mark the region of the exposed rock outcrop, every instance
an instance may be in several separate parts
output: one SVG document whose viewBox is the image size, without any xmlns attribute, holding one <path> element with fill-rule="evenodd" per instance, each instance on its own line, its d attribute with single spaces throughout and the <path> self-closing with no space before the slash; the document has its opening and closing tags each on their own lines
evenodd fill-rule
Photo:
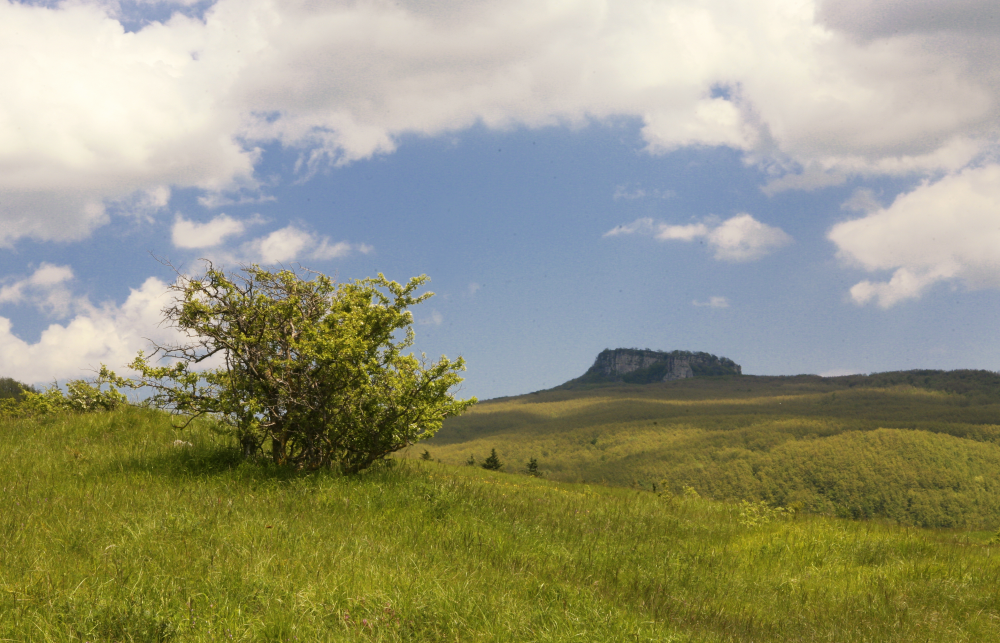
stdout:
<svg viewBox="0 0 1000 643">
<path fill-rule="evenodd" d="M 619 348 L 603 350 L 597 357 L 592 367 L 581 377 L 571 382 L 582 384 L 607 382 L 648 383 L 674 380 L 700 376 L 742 375 L 741 366 L 730 359 L 701 352 L 677 351 L 668 352 L 648 350 Z"/>
</svg>

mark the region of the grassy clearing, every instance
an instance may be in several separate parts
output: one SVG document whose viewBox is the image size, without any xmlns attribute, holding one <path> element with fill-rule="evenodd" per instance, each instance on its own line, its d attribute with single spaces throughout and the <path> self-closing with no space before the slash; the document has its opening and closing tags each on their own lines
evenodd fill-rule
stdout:
<svg viewBox="0 0 1000 643">
<path fill-rule="evenodd" d="M 314 641 L 1000 641 L 1000 562 L 987 534 L 921 530 L 819 517 L 786 518 L 767 508 L 613 488 L 563 484 L 463 467 L 411 462 L 351 477 L 297 472 L 242 463 L 204 426 L 180 435 L 161 414 L 131 409 L 119 412 L 6 423 L 0 427 L 0 483 L 5 511 L 0 512 L 0 639 L 23 641 L 202 641 L 235 640 Z M 192 442 L 192 447 L 170 446 L 179 437 Z"/>
<path fill-rule="evenodd" d="M 473 456 L 480 460 L 494 447 L 512 472 L 521 469 L 533 457 L 549 479 L 679 491 L 689 485 L 710 498 L 759 500 L 816 513 L 857 518 L 881 517 L 917 526 L 997 529 L 1000 524 L 1000 388 L 995 373 L 960 372 L 824 379 L 816 377 L 743 377 L 685 380 L 655 385 L 549 391 L 479 404 L 461 417 L 450 419 L 436 438 L 408 455 L 428 449 L 434 459 L 457 466 Z"/>
</svg>

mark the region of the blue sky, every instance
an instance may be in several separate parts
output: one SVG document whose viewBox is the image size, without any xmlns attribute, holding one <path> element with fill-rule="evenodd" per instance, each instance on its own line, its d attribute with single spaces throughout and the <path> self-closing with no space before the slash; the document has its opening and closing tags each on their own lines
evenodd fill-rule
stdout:
<svg viewBox="0 0 1000 643">
<path fill-rule="evenodd" d="M 29 3 L 0 0 L 0 80 L 7 89 L 0 110 L 0 373 L 35 383 L 85 376 L 102 362 L 119 369 L 150 339 L 169 340 L 170 330 L 156 325 L 173 273 L 153 257 L 167 258 L 183 272 L 197 271 L 199 257 L 235 267 L 241 262 L 296 264 L 348 279 L 383 273 L 398 281 L 427 273 L 436 296 L 416 309 L 417 350 L 467 358 L 465 394 L 488 398 L 550 388 L 582 373 L 604 347 L 701 350 L 732 358 L 750 374 L 845 373 L 920 368 L 1000 368 L 1000 165 L 997 161 L 1000 28 L 989 3 L 976 0 L 799 2 L 641 1 L 353 2 L 99 2 Z"/>
</svg>

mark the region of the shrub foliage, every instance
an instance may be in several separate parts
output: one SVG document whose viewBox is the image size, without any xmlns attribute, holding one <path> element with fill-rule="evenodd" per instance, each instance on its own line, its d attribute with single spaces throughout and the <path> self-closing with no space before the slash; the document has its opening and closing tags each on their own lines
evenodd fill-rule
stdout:
<svg viewBox="0 0 1000 643">
<path fill-rule="evenodd" d="M 127 398 L 112 384 L 106 391 L 103 387 L 116 377 L 103 368 L 101 373 L 90 381 L 81 379 L 68 381 L 65 394 L 55 382 L 43 392 L 5 377 L 6 382 L 12 382 L 21 388 L 17 395 L 0 395 L 0 417 L 31 417 L 44 416 L 63 411 L 82 412 L 111 411 L 127 405 Z"/>
<path fill-rule="evenodd" d="M 271 272 L 255 265 L 243 268 L 242 274 L 230 275 L 209 264 L 203 277 L 179 279 L 173 287 L 177 298 L 164 312 L 166 322 L 186 333 L 192 339 L 184 344 L 158 346 L 150 356 L 140 353 L 130 366 L 141 375 L 130 385 L 150 388 L 152 404 L 192 418 L 208 414 L 220 420 L 238 437 L 245 457 L 269 447 L 272 461 L 305 469 L 336 465 L 346 472 L 356 472 L 397 450 L 435 434 L 445 417 L 458 414 L 477 400 L 457 400 L 450 393 L 465 366 L 462 358 L 452 361 L 444 357 L 433 363 L 402 352 L 413 344 L 412 315 L 407 308 L 426 300 L 433 293 L 413 294 L 428 278 L 416 276 L 403 286 L 382 276 L 336 284 L 324 274 L 286 270 Z M 222 366 L 202 368 L 214 362 Z"/>
</svg>

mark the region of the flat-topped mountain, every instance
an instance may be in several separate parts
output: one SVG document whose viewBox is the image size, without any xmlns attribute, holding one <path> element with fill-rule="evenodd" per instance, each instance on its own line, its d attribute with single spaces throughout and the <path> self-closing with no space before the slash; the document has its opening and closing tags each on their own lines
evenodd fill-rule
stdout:
<svg viewBox="0 0 1000 643">
<path fill-rule="evenodd" d="M 567 382 L 564 386 L 619 382 L 642 384 L 675 380 L 701 376 L 742 375 L 741 367 L 732 360 L 707 353 L 674 350 L 670 352 L 641 349 L 618 348 L 603 350 L 597 357 L 593 365 L 583 376 Z"/>
</svg>

